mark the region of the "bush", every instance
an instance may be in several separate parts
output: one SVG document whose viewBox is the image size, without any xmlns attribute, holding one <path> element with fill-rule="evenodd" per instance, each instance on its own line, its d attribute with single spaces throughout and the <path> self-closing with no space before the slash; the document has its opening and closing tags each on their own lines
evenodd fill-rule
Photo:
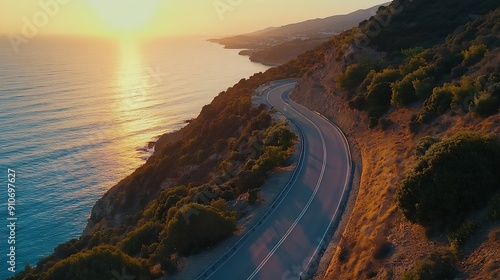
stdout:
<svg viewBox="0 0 500 280">
<path fill-rule="evenodd" d="M 129 233 L 121 242 L 119 246 L 124 252 L 131 256 L 138 255 L 140 252 L 143 245 L 149 245 L 153 243 L 158 241 L 158 236 L 162 228 L 162 226 L 158 223 L 149 222 Z"/>
<path fill-rule="evenodd" d="M 246 170 L 239 173 L 237 178 L 237 188 L 239 193 L 244 193 L 253 189 L 257 189 L 264 183 L 265 179 L 263 173 L 266 170 L 271 170 L 275 167 L 270 159 L 266 158 L 267 159 L 262 161 L 256 170 Z"/>
<path fill-rule="evenodd" d="M 423 47 L 419 46 L 416 47 L 403 50 L 402 51 L 403 54 L 406 58 L 406 62 L 410 61 L 413 58 L 424 51 L 425 50 Z"/>
<path fill-rule="evenodd" d="M 440 139 L 430 136 L 423 136 L 419 141 L 417 145 L 416 151 L 416 155 L 419 156 L 423 156 L 430 147 L 435 144 L 441 141 Z"/>
<path fill-rule="evenodd" d="M 453 93 L 447 90 L 448 89 L 439 88 L 435 88 L 432 94 L 429 99 L 427 99 L 424 103 L 424 109 L 428 111 L 434 112 L 438 114 L 442 114 L 451 109 L 450 105 L 452 101 L 453 97 Z"/>
<path fill-rule="evenodd" d="M 175 206 L 177 202 L 188 195 L 188 189 L 184 186 L 179 186 L 172 188 L 170 188 L 162 192 L 157 200 L 158 205 L 155 214 L 156 219 L 160 220 L 165 218 L 167 212 L 171 207 Z"/>
<path fill-rule="evenodd" d="M 447 254 L 437 253 L 439 252 L 434 252 L 421 261 L 417 262 L 414 268 L 402 274 L 402 280 L 444 280 L 448 279 L 450 280 L 455 279 L 455 277 L 458 273 L 457 269 L 454 266 L 452 257 Z"/>
<path fill-rule="evenodd" d="M 463 245 L 466 241 L 470 239 L 471 235 L 478 229 L 479 225 L 477 222 L 470 221 L 466 221 L 457 229 L 448 234 L 448 237 L 450 244 L 451 247 L 454 252 L 460 252 Z"/>
<path fill-rule="evenodd" d="M 415 71 L 421 67 L 422 67 L 428 64 L 426 60 L 423 58 L 419 56 L 417 56 L 410 59 L 404 64 L 401 65 L 400 68 L 401 73 L 406 74 L 413 73 L 411 72 Z"/>
<path fill-rule="evenodd" d="M 483 44 L 479 45 L 472 45 L 469 49 L 462 52 L 462 54 L 464 58 L 464 65 L 469 66 L 473 65 L 478 62 L 487 54 L 488 50 L 487 46 Z"/>
<path fill-rule="evenodd" d="M 108 245 L 100 246 L 88 251 L 84 251 L 74 255 L 57 263 L 40 277 L 40 279 L 49 280 L 61 280 L 65 279 L 72 280 L 85 280 L 89 279 L 102 280 L 114 279 L 115 273 L 122 274 L 123 272 L 138 279 L 151 279 L 151 275 L 144 261 L 140 261 L 125 254 L 115 247 Z"/>
<path fill-rule="evenodd" d="M 413 80 L 409 75 L 402 80 L 391 84 L 392 93 L 391 100 L 391 104 L 398 107 L 403 107 L 412 103 L 416 101 L 417 97 L 413 85 Z"/>
<path fill-rule="evenodd" d="M 395 69 L 387 68 L 380 72 L 374 74 L 372 78 L 370 83 L 367 88 L 367 91 L 370 91 L 374 89 L 376 85 L 383 83 L 389 83 L 389 84 L 397 81 L 402 78 L 402 76 L 399 70 Z"/>
<path fill-rule="evenodd" d="M 264 134 L 265 137 L 264 142 L 266 146 L 275 146 L 279 147 L 283 150 L 290 148 L 293 144 L 296 138 L 295 133 L 290 130 L 284 123 L 279 123 L 270 127 Z"/>
<path fill-rule="evenodd" d="M 391 85 L 389 82 L 382 82 L 384 83 L 379 83 L 373 86 L 371 90 L 367 93 L 366 100 L 369 106 L 374 107 L 372 106 L 381 107 L 388 107 L 390 104 L 392 94 Z"/>
<path fill-rule="evenodd" d="M 500 106 L 499 100 L 497 96 L 493 96 L 493 95 L 485 91 L 484 91 L 479 94 L 479 95 L 475 97 L 474 101 L 471 105 L 470 107 L 471 111 L 483 117 L 487 117 L 495 114 L 499 112 Z"/>
<path fill-rule="evenodd" d="M 434 90 L 442 90 L 447 91 L 452 93 L 453 97 L 452 105 L 453 107 L 457 105 L 463 105 L 464 101 L 472 97 L 477 90 L 478 86 L 476 82 L 471 80 L 467 77 L 463 76 L 459 83 L 455 85 L 448 83 L 446 83 L 441 87 Z"/>
<path fill-rule="evenodd" d="M 339 86 L 347 90 L 354 89 L 361 84 L 373 67 L 367 63 L 361 63 L 359 64 L 355 64 L 349 65 L 343 73 L 339 76 L 338 80 Z"/>
<path fill-rule="evenodd" d="M 444 141 L 434 144 L 417 163 L 401 182 L 400 188 L 397 190 L 396 197 L 398 208 L 408 220 L 425 226 L 429 226 L 438 221 L 451 222 L 461 218 L 471 210 L 484 206 L 489 196 L 497 190 L 500 185 L 500 163 L 498 159 L 500 155 L 500 147 L 497 139 L 487 136 L 474 133 L 459 133 Z"/>
<path fill-rule="evenodd" d="M 433 87 L 434 83 L 432 78 L 426 78 L 422 80 L 418 79 L 413 81 L 413 88 L 414 86 L 416 96 L 421 100 L 425 100 L 427 98 L 431 95 L 433 91 Z"/>
<path fill-rule="evenodd" d="M 182 206 L 175 214 L 165 227 L 161 233 L 161 241 L 155 254 L 158 256 L 169 256 L 175 252 L 185 255 L 190 255 L 198 253 L 199 251 L 215 244 L 222 239 L 232 234 L 236 228 L 234 213 L 223 212 L 216 208 L 211 206 L 204 205 L 193 203 Z"/>
</svg>

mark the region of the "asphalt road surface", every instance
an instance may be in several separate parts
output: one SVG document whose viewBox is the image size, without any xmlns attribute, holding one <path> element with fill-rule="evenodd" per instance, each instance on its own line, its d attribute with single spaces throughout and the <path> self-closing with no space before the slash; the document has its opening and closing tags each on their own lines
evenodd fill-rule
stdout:
<svg viewBox="0 0 500 280">
<path fill-rule="evenodd" d="M 203 273 L 198 279 L 230 280 L 237 279 L 255 279 L 278 280 L 307 279 L 305 272 L 325 245 L 325 236 L 332 231 L 332 223 L 340 214 L 340 204 L 350 181 L 351 165 L 348 143 L 340 130 L 320 115 L 288 99 L 288 94 L 296 83 L 286 82 L 276 85 L 266 92 L 268 102 L 275 108 L 283 112 L 301 131 L 303 142 L 303 150 L 296 170 L 291 180 L 280 198 L 276 201 L 262 220 L 222 258 Z"/>
</svg>

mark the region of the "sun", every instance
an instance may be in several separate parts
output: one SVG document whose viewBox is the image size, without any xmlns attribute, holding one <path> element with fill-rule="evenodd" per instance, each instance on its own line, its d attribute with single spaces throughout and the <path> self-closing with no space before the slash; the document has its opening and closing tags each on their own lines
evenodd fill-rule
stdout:
<svg viewBox="0 0 500 280">
<path fill-rule="evenodd" d="M 95 10 L 111 28 L 127 31 L 138 30 L 146 24 L 161 4 L 161 0 L 87 0 L 89 3 Z"/>
</svg>

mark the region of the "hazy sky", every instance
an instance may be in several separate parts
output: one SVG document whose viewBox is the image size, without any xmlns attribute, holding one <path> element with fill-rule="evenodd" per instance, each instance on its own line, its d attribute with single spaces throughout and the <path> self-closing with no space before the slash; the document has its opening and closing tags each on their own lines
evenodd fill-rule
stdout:
<svg viewBox="0 0 500 280">
<path fill-rule="evenodd" d="M 316 18 L 348 13 L 361 8 L 366 8 L 388 1 L 386 0 L 352 0 L 348 1 L 328 0 L 0 0 L 0 34 L 17 34 L 27 37 L 34 34 L 50 35 L 59 34 L 107 36 L 138 36 L 142 37 L 192 35 L 214 36 L 246 33 L 272 26 L 279 26 L 290 23 Z"/>
</svg>

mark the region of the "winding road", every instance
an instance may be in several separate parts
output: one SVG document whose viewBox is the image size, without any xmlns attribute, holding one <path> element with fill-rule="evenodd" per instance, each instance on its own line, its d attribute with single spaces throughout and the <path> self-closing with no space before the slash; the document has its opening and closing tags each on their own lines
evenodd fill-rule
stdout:
<svg viewBox="0 0 500 280">
<path fill-rule="evenodd" d="M 230 280 L 237 279 L 255 279 L 278 280 L 307 279 L 305 273 L 321 251 L 326 247 L 325 237 L 331 233 L 333 223 L 341 214 L 341 203 L 350 184 L 351 164 L 349 146 L 342 132 L 334 125 L 318 114 L 290 100 L 288 96 L 296 83 L 295 82 L 278 82 L 266 92 L 268 103 L 283 113 L 299 128 L 303 142 L 301 155 L 296 169 L 291 180 L 280 196 L 260 221 L 225 255 L 200 275 L 198 279 Z"/>
</svg>

